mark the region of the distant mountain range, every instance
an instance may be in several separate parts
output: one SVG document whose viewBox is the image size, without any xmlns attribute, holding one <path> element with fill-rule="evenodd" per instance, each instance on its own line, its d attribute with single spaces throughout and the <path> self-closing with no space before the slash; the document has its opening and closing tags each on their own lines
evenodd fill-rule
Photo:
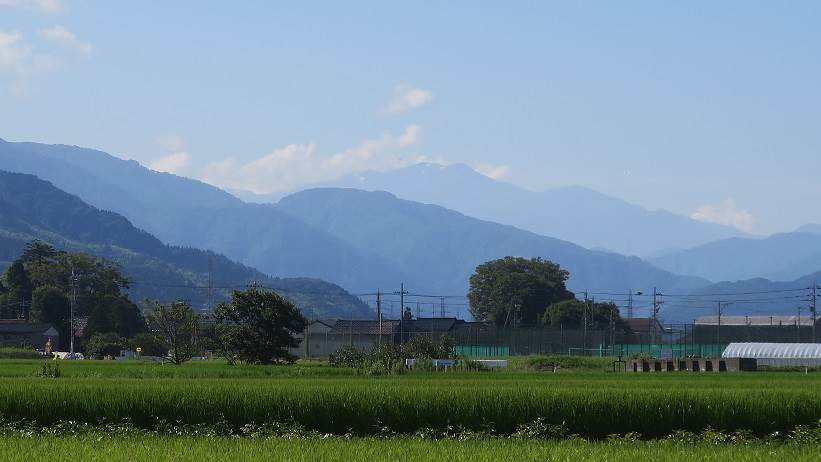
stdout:
<svg viewBox="0 0 821 462">
<path fill-rule="evenodd" d="M 464 165 L 419 164 L 401 169 L 384 172 L 368 172 L 353 174 L 319 187 L 353 188 L 374 191 L 388 191 L 401 198 L 424 203 L 436 204 L 477 218 L 510 225 L 539 234 L 569 241 L 591 249 L 604 249 L 626 255 L 648 256 L 693 247 L 719 239 L 747 236 L 736 229 L 698 221 L 662 210 L 652 211 L 583 187 L 566 187 L 537 192 L 528 191 L 511 184 L 494 180 Z M 260 202 L 275 202 L 278 197 L 241 194 L 244 199 Z"/>
<path fill-rule="evenodd" d="M 821 234 L 821 224 L 810 223 L 802 226 L 795 230 L 795 232 L 800 233 L 804 233 Z"/>
<path fill-rule="evenodd" d="M 735 238 L 716 241 L 700 246 L 650 259 L 653 264 L 661 268 L 681 274 L 700 277 L 715 281 L 735 281 L 761 277 L 781 281 L 790 281 L 815 272 L 821 269 L 821 234 L 807 231 L 813 230 L 813 224 L 799 228 L 800 232 L 774 234 L 764 239 L 742 238 Z"/>
<path fill-rule="evenodd" d="M 682 322 L 691 322 L 700 316 L 717 314 L 718 303 L 723 303 L 722 314 L 727 315 L 799 315 L 809 317 L 810 291 L 814 283 L 821 282 L 821 271 L 817 271 L 789 281 L 772 281 L 762 278 L 756 278 L 732 282 L 721 282 L 696 290 L 684 297 L 678 296 L 672 291 L 667 291 L 674 296 L 660 297 L 665 301 L 659 314 L 667 321 Z"/>
<path fill-rule="evenodd" d="M 263 286 L 274 288 L 300 305 L 309 317 L 368 317 L 373 315 L 369 307 L 337 286 L 323 281 L 305 278 L 293 279 L 272 278 L 215 253 L 188 248 L 167 246 L 148 233 L 136 228 L 125 218 L 113 212 L 102 211 L 34 176 L 0 171 L 0 265 L 3 269 L 19 256 L 26 243 L 36 239 L 49 243 L 62 250 L 80 251 L 107 258 L 120 264 L 124 272 L 133 282 L 129 292 L 130 299 L 138 303 L 147 297 L 164 301 L 187 298 L 197 308 L 205 306 L 208 300 L 207 288 L 210 273 L 215 286 L 213 300 L 217 302 L 228 299 L 232 287 L 241 287 L 254 281 Z"/>
<path fill-rule="evenodd" d="M 628 258 L 607 252 L 591 251 L 566 241 L 545 237 L 509 226 L 481 221 L 446 209 L 400 200 L 388 194 L 369 194 L 352 191 L 310 192 L 283 200 L 280 205 L 246 203 L 227 193 L 198 181 L 149 170 L 132 161 L 124 161 L 102 152 L 70 146 L 0 142 L 0 169 L 32 173 L 102 209 L 114 210 L 167 243 L 211 250 L 277 277 L 307 276 L 337 283 L 354 292 L 372 291 L 378 288 L 394 288 L 404 280 L 418 292 L 466 294 L 468 276 L 479 262 L 508 255 L 539 256 L 559 262 L 573 273 L 570 286 L 580 289 L 641 287 L 654 283 L 683 290 L 704 285 L 708 282 L 659 270 L 637 258 Z M 323 219 L 334 219 L 330 227 Z"/>
<path fill-rule="evenodd" d="M 358 291 L 395 285 L 400 278 L 389 262 L 358 250 L 342 240 L 313 228 L 270 205 L 248 204 L 217 188 L 195 180 L 150 170 L 133 161 L 125 161 L 103 152 L 71 146 L 30 143 L 12 143 L 0 141 L 0 170 L 34 174 L 100 209 L 113 211 L 128 218 L 134 225 L 147 231 L 166 243 L 214 251 L 273 276 L 284 277 L 309 277 L 330 281 Z M 367 284 L 362 284 L 362 274 L 367 274 Z"/>
<path fill-rule="evenodd" d="M 201 251 L 188 268 L 171 257 L 190 248 L 202 248 L 248 265 L 233 280 L 266 277 L 248 267 L 279 278 L 304 277 L 308 287 L 319 279 L 335 283 L 354 293 L 396 289 L 401 281 L 413 292 L 440 295 L 463 295 L 467 292 L 468 278 L 478 263 L 508 255 L 544 258 L 558 262 L 572 273 L 568 284 L 575 292 L 584 290 L 623 293 L 630 289 L 648 292 L 655 286 L 667 294 L 708 294 L 729 289 L 708 280 L 766 278 L 790 281 L 819 270 L 815 250 L 821 253 L 821 234 L 809 232 L 820 227 L 812 224 L 795 233 L 763 239 L 748 237 L 733 229 L 702 223 L 665 212 L 651 211 L 580 187 L 535 193 L 489 179 L 464 166 L 419 166 L 356 180 L 358 187 L 399 190 L 420 200 L 399 199 L 395 194 L 342 188 L 317 188 L 292 194 L 273 204 L 247 203 L 230 194 L 201 182 L 147 169 L 133 161 L 125 161 L 101 152 L 77 147 L 0 141 L 0 169 L 35 174 L 99 209 L 112 210 L 148 232 L 111 232 L 121 240 L 108 242 L 102 237 L 74 237 L 67 231 L 36 225 L 66 241 L 148 255 L 183 272 L 191 280 L 203 281 L 206 258 Z M 531 230 L 542 226 L 595 248 L 640 248 L 639 253 L 698 244 L 690 250 L 674 252 L 647 261 L 606 251 L 593 250 Z M 343 295 L 324 298 L 325 288 L 317 290 L 327 312 L 362 313 L 364 305 Z M 692 314 L 711 308 L 667 300 L 662 311 L 663 318 L 689 321 Z M 735 283 L 742 287 L 768 287 L 787 284 L 757 279 Z M 140 247 L 144 241 L 168 250 L 156 255 Z M 63 218 L 67 225 L 81 212 L 73 212 Z M 449 210 L 442 203 L 461 205 L 460 211 Z M 773 310 L 793 310 L 787 305 L 773 304 Z M 458 178 L 461 188 L 446 187 Z M 495 223 L 509 219 L 520 226 Z M 304 286 L 303 295 L 315 292 Z M 182 247 L 165 247 L 160 241 Z M 20 232 L 9 225 L 9 233 Z"/>
<path fill-rule="evenodd" d="M 399 199 L 387 192 L 369 192 L 352 189 L 315 189 L 297 193 L 282 199 L 277 206 L 305 223 L 351 243 L 356 248 L 373 252 L 381 258 L 392 260 L 411 287 L 422 287 L 434 293 L 466 294 L 468 286 L 468 279 L 477 265 L 488 260 L 505 256 L 542 257 L 558 263 L 571 272 L 569 287 L 577 291 L 595 289 L 626 291 L 631 287 L 652 287 L 654 283 L 678 291 L 688 291 L 707 285 L 707 281 L 698 278 L 682 277 L 656 268 L 637 258 L 599 251 L 592 251 L 568 242 L 521 230 L 514 227 L 475 219 L 441 207 Z"/>
</svg>

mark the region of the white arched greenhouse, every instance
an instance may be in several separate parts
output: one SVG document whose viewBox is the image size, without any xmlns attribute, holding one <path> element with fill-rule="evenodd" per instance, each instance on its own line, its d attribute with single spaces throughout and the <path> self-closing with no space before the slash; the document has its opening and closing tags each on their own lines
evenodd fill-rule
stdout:
<svg viewBox="0 0 821 462">
<path fill-rule="evenodd" d="M 736 358 L 755 359 L 757 366 L 780 367 L 821 367 L 821 343 L 776 343 L 742 342 L 740 343 L 730 343 L 722 354 L 722 358 Z"/>
</svg>

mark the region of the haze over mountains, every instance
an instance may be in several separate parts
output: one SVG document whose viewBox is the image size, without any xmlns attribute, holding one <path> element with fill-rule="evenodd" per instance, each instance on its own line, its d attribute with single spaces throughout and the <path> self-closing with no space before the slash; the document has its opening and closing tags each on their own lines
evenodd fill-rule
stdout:
<svg viewBox="0 0 821 462">
<path fill-rule="evenodd" d="M 282 199 L 277 206 L 307 223 L 342 239 L 360 249 L 367 249 L 384 258 L 393 260 L 411 286 L 424 287 L 427 291 L 442 294 L 466 294 L 469 277 L 478 264 L 502 256 L 539 256 L 557 262 L 570 272 L 569 287 L 577 292 L 591 288 L 626 290 L 630 287 L 645 287 L 659 284 L 687 292 L 708 283 L 704 280 L 679 276 L 655 268 L 641 260 L 606 252 L 592 251 L 568 242 L 527 232 L 511 226 L 478 220 L 444 208 L 400 199 L 386 192 L 369 192 L 352 189 L 313 189 L 294 194 Z"/>
<path fill-rule="evenodd" d="M 821 280 L 821 271 L 817 271 L 792 280 L 786 281 L 772 281 L 762 278 L 755 278 L 731 282 L 727 281 L 713 284 L 695 291 L 687 297 L 667 297 L 661 312 L 665 320 L 674 320 L 678 322 L 691 322 L 700 316 L 717 314 L 718 303 L 722 303 L 722 313 L 726 315 L 791 315 L 810 316 L 809 305 L 811 286 Z"/>
<path fill-rule="evenodd" d="M 465 165 L 419 164 L 385 172 L 365 172 L 351 175 L 319 187 L 357 188 L 372 191 L 388 191 L 401 198 L 424 203 L 435 204 L 481 219 L 510 225 L 539 234 L 569 241 L 591 249 L 603 249 L 627 255 L 648 256 L 692 247 L 719 239 L 746 236 L 742 232 L 729 227 L 698 221 L 662 210 L 651 210 L 578 186 L 550 189 L 540 192 L 533 192 L 508 183 L 494 180 Z M 275 201 L 278 196 L 258 196 L 243 194 L 243 198 L 256 201 Z"/>
<path fill-rule="evenodd" d="M 782 247 L 769 253 L 754 246 L 785 240 L 806 251 L 810 242 L 821 241 L 821 234 L 791 233 L 785 238 L 752 239 L 733 229 L 700 222 L 662 211 L 650 211 L 584 188 L 565 188 L 536 194 L 486 177 L 467 167 L 422 165 L 387 173 L 363 175 L 364 179 L 343 179 L 377 189 L 382 185 L 420 199 L 415 201 L 388 193 L 342 188 L 317 188 L 291 194 L 275 204 L 250 204 L 206 183 L 147 169 L 136 162 L 123 160 L 98 151 L 69 146 L 0 142 L 0 169 L 34 174 L 98 208 L 116 212 L 168 244 L 203 249 L 219 253 L 270 276 L 316 278 L 335 283 L 354 293 L 396 289 L 401 281 L 415 293 L 465 295 L 469 276 L 478 263 L 509 255 L 546 258 L 558 262 L 572 273 L 568 286 L 575 290 L 624 292 L 658 287 L 669 293 L 709 293 L 722 288 L 711 285 L 710 280 L 759 278 L 763 276 L 789 281 L 820 270 L 811 256 L 780 259 L 790 268 L 772 269 L 772 260 Z M 589 247 L 628 248 L 651 252 L 698 243 L 695 248 L 653 258 L 655 266 L 639 258 L 585 248 L 575 241 L 593 243 Z M 671 302 L 661 310 L 669 320 L 685 320 L 699 310 L 711 309 L 709 303 L 689 312 Z M 757 267 L 732 251 L 740 243 L 754 247 L 739 253 L 762 253 Z M 546 227 L 573 237 L 573 242 L 520 228 Z M 518 220 L 518 227 L 471 217 L 475 215 Z M 744 287 L 768 287 L 774 283 L 761 279 L 739 282 Z M 699 246 L 729 247 L 730 251 L 711 250 L 700 256 Z M 471 208 L 472 212 L 449 210 L 442 203 Z M 703 263 L 699 258 L 721 255 Z M 461 188 L 452 187 L 457 177 Z"/>
<path fill-rule="evenodd" d="M 805 232 L 814 228 L 808 225 L 801 228 L 802 232 L 782 233 L 759 239 L 749 238 L 735 238 L 717 241 L 693 248 L 649 259 L 656 266 L 681 274 L 696 276 L 715 281 L 734 281 L 760 277 L 780 281 L 790 281 L 821 269 L 821 233 Z"/>
<path fill-rule="evenodd" d="M 0 171 L 0 265 L 3 269 L 20 255 L 25 244 L 36 239 L 45 241 L 61 250 L 84 252 L 106 258 L 121 265 L 125 275 L 133 281 L 128 295 L 137 304 L 147 297 L 164 301 L 187 299 L 198 309 L 207 305 L 209 276 L 214 283 L 213 303 L 228 299 L 232 287 L 240 288 L 253 281 L 264 286 L 274 288 L 298 303 L 309 316 L 362 317 L 372 313 L 368 307 L 339 287 L 320 280 L 303 278 L 285 279 L 272 278 L 217 254 L 190 248 L 167 246 L 148 233 L 134 227 L 127 219 L 113 212 L 102 211 L 88 205 L 75 196 L 65 193 L 47 182 L 30 175 Z"/>
<path fill-rule="evenodd" d="M 384 287 L 393 286 L 399 278 L 388 263 L 369 255 L 364 255 L 342 240 L 316 230 L 269 205 L 247 204 L 222 190 L 198 181 L 150 170 L 133 161 L 125 161 L 100 151 L 61 145 L 46 145 L 34 143 L 10 143 L 0 141 L 0 169 L 33 174 L 101 209 L 117 212 L 166 243 L 216 251 L 270 275 L 320 278 L 349 287 L 358 287 L 358 279 L 351 279 L 365 268 L 372 272 L 371 281 Z"/>
</svg>

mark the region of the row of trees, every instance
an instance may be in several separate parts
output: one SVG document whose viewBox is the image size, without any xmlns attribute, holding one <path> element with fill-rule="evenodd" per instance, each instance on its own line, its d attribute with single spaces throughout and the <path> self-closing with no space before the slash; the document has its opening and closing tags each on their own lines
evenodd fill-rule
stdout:
<svg viewBox="0 0 821 462">
<path fill-rule="evenodd" d="M 540 258 L 506 257 L 479 265 L 470 279 L 469 301 L 471 313 L 476 320 L 492 322 L 500 326 L 523 326 L 546 325 L 554 327 L 579 328 L 586 322 L 589 329 L 607 328 L 613 323 L 618 331 L 628 329 L 620 316 L 616 305 L 611 302 L 601 303 L 578 299 L 565 285 L 570 273 L 557 264 Z"/>
<path fill-rule="evenodd" d="M 88 317 L 82 338 L 78 339 L 80 345 L 96 334 L 111 333 L 130 338 L 147 330 L 140 308 L 129 300 L 126 293 L 130 283 L 116 264 L 87 254 L 62 251 L 40 241 L 33 241 L 26 245 L 21 256 L 12 263 L 4 275 L 0 288 L 0 318 L 22 318 L 28 321 L 50 323 L 60 332 L 60 348 L 67 348 L 70 335 L 69 324 L 72 296 L 75 296 L 75 317 Z"/>
<path fill-rule="evenodd" d="M 176 364 L 181 364 L 204 350 L 216 351 L 231 364 L 241 363 L 268 364 L 281 361 L 291 363 L 295 358 L 288 350 L 299 346 L 299 339 L 295 336 L 302 332 L 306 322 L 296 305 L 272 291 L 262 290 L 253 287 L 243 291 L 234 291 L 230 302 L 219 304 L 213 314 L 213 323 L 196 315 L 188 303 L 179 302 L 166 305 L 151 301 L 146 311 L 149 327 L 166 352 L 163 356 Z"/>
<path fill-rule="evenodd" d="M 30 322 L 51 323 L 60 332 L 59 349 L 66 350 L 70 339 L 70 312 L 73 297 L 75 301 L 75 318 L 88 318 L 81 334 L 75 341 L 76 348 L 91 357 L 114 356 L 122 349 L 140 347 L 144 355 L 163 356 L 176 363 L 181 363 L 206 351 L 217 351 L 231 362 L 264 363 L 294 360 L 287 350 L 299 345 L 296 335 L 304 329 L 305 321 L 299 309 L 290 301 L 273 292 L 253 288 L 234 292 L 229 302 L 219 304 L 213 313 L 206 316 L 197 315 L 189 303 L 181 301 L 168 304 L 147 300 L 143 310 L 128 299 L 127 292 L 130 282 L 115 263 L 83 253 L 66 252 L 39 241 L 33 241 L 26 245 L 21 256 L 11 264 L 0 282 L 0 318 L 22 318 Z"/>
</svg>

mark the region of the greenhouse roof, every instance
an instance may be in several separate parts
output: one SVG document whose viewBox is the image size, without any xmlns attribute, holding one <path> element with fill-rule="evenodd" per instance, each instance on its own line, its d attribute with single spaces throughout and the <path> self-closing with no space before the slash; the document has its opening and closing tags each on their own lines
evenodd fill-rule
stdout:
<svg viewBox="0 0 821 462">
<path fill-rule="evenodd" d="M 722 353 L 722 357 L 727 358 L 744 358 L 767 359 L 783 358 L 787 359 L 798 358 L 816 358 L 821 359 L 821 344 L 817 343 L 768 343 L 750 342 L 748 343 L 730 343 Z"/>
</svg>

